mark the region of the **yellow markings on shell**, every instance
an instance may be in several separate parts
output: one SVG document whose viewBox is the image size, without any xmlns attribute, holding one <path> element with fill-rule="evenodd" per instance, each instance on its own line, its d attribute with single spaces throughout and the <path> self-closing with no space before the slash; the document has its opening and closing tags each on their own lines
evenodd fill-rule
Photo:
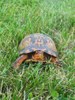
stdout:
<svg viewBox="0 0 75 100">
<path fill-rule="evenodd" d="M 47 45 L 49 48 L 53 48 L 53 45 L 51 41 L 47 40 Z"/>
<path fill-rule="evenodd" d="M 47 48 L 43 49 L 41 50 L 43 51 L 47 50 L 45 49 Z"/>
<path fill-rule="evenodd" d="M 28 46 L 31 42 L 31 38 L 29 38 L 22 43 L 23 47 L 24 47 Z"/>
<path fill-rule="evenodd" d="M 52 52 L 48 51 L 49 54 L 52 54 L 50 53 Z"/>
<path fill-rule="evenodd" d="M 38 50 L 36 48 L 32 48 L 33 52 L 34 51 Z"/>
</svg>

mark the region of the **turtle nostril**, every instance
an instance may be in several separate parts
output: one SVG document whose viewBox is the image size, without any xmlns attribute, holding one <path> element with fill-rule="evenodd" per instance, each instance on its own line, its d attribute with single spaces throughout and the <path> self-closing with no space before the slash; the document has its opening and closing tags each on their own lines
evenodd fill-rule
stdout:
<svg viewBox="0 0 75 100">
<path fill-rule="evenodd" d="M 32 58 L 35 60 L 43 60 L 44 59 L 43 55 L 36 53 L 35 53 Z"/>
</svg>

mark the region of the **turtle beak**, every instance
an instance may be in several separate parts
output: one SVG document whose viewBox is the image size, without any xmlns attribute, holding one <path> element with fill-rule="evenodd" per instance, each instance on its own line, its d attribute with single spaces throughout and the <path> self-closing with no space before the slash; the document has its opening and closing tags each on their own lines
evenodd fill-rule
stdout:
<svg viewBox="0 0 75 100">
<path fill-rule="evenodd" d="M 41 51 L 36 51 L 34 55 L 33 54 L 33 59 L 36 60 L 43 60 L 44 58 L 43 52 Z"/>
</svg>

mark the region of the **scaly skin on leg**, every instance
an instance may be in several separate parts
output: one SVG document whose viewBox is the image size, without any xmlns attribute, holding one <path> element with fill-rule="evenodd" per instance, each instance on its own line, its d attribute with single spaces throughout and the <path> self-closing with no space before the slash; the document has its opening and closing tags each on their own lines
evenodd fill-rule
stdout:
<svg viewBox="0 0 75 100">
<path fill-rule="evenodd" d="M 17 58 L 13 65 L 14 68 L 19 68 L 19 67 L 22 63 L 22 62 L 28 58 L 28 56 L 26 55 L 22 55 L 18 58 Z"/>
</svg>

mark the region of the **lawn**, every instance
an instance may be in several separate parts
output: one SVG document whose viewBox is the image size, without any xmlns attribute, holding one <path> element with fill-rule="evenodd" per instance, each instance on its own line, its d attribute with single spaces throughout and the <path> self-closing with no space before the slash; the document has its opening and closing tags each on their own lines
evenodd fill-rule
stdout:
<svg viewBox="0 0 75 100">
<path fill-rule="evenodd" d="M 0 100 L 75 100 L 75 0 L 0 0 Z M 38 63 L 32 64 L 33 63 L 26 64 L 28 63 L 23 63 L 20 67 L 20 69 L 16 70 L 12 68 L 12 64 L 19 55 L 18 52 L 18 46 L 21 40 L 27 35 L 31 34 L 33 33 L 41 33 L 49 35 L 54 41 L 56 45 L 58 52 L 60 61 L 62 61 L 62 67 L 57 67 L 57 66 L 53 64 L 45 65 L 40 64 L 42 63 Z"/>
</svg>

